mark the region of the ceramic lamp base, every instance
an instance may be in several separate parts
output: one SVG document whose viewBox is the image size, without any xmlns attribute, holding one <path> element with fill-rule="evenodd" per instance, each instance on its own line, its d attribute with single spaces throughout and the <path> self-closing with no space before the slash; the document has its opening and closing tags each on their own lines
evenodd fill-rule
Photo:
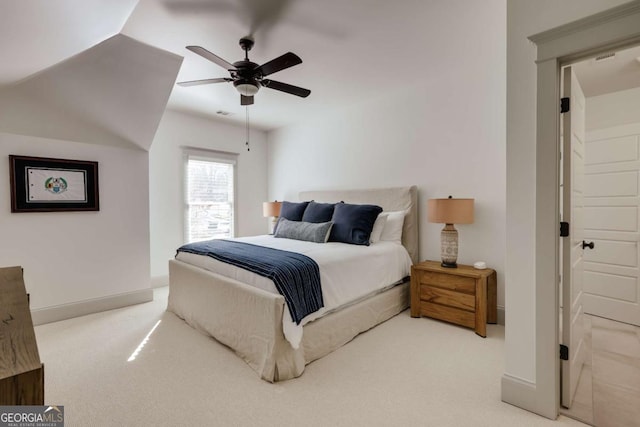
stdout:
<svg viewBox="0 0 640 427">
<path fill-rule="evenodd" d="M 441 233 L 441 257 L 442 261 L 441 266 L 447 268 L 457 268 L 458 244 L 458 233 L 453 224 L 446 224 Z"/>
</svg>

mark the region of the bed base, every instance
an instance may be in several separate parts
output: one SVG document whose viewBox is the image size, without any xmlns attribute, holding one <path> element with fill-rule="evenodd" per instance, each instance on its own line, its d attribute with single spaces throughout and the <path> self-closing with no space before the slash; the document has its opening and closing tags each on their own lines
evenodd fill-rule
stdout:
<svg viewBox="0 0 640 427">
<path fill-rule="evenodd" d="M 270 382 L 282 381 L 300 376 L 308 363 L 324 356 L 345 344 L 361 333 L 389 319 L 409 307 L 409 283 L 404 283 L 372 297 L 331 313 L 304 326 L 303 338 L 299 349 L 294 349 L 285 338 L 282 329 L 282 318 L 285 307 L 285 301 L 282 295 L 271 293 L 177 260 L 169 260 L 170 289 L 167 309 L 186 321 L 190 325 L 234 350 L 263 379 Z"/>
</svg>

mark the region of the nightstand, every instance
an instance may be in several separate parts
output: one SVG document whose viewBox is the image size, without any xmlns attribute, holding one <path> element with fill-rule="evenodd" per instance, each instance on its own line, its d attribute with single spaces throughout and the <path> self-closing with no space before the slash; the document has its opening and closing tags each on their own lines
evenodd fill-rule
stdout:
<svg viewBox="0 0 640 427">
<path fill-rule="evenodd" d="M 449 322 L 474 329 L 479 336 L 486 337 L 486 323 L 497 323 L 497 279 L 496 272 L 492 269 L 477 270 L 471 266 L 458 264 L 458 268 L 448 268 L 442 267 L 439 261 L 425 261 L 412 266 L 411 273 L 411 317 L 418 317 L 425 316 Z"/>
</svg>

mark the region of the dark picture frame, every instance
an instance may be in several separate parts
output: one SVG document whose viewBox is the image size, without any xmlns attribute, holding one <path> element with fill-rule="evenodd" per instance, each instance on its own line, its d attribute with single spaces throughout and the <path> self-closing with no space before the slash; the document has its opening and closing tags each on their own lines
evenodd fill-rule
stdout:
<svg viewBox="0 0 640 427">
<path fill-rule="evenodd" d="M 99 211 L 98 166 L 99 162 L 9 155 L 10 169 L 11 201 L 11 213 L 25 212 L 86 211 Z"/>
</svg>

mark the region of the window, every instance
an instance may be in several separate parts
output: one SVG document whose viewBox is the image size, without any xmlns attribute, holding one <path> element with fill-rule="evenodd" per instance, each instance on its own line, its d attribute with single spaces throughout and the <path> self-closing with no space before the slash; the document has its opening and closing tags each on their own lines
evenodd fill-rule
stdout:
<svg viewBox="0 0 640 427">
<path fill-rule="evenodd" d="M 235 176 L 236 155 L 202 150 L 185 149 L 185 201 L 185 239 L 187 243 L 218 238 L 228 238 L 234 236 Z"/>
</svg>

